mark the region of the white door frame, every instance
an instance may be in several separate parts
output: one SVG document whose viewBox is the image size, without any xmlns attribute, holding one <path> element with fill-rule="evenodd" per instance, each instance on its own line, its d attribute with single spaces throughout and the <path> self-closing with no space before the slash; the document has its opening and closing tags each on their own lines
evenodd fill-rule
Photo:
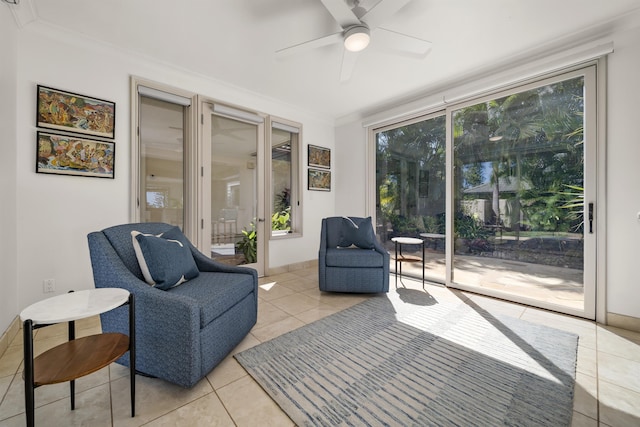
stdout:
<svg viewBox="0 0 640 427">
<path fill-rule="evenodd" d="M 199 250 L 206 254 L 211 254 L 212 219 L 211 204 L 211 131 L 212 116 L 219 115 L 256 126 L 257 140 L 255 169 L 256 177 L 256 197 L 255 204 L 256 216 L 255 221 L 258 238 L 257 243 L 257 263 L 243 265 L 257 270 L 259 276 L 264 276 L 267 241 L 264 201 L 265 190 L 264 186 L 266 181 L 265 176 L 265 119 L 263 115 L 220 103 L 211 99 L 200 97 L 198 104 L 200 111 L 199 157 L 200 176 L 197 193 L 197 208 L 200 218 L 200 224 L 197 241 Z M 213 111 L 214 104 L 218 108 L 222 113 Z"/>
<path fill-rule="evenodd" d="M 557 74 L 525 84 L 518 84 L 517 90 L 525 91 L 531 88 L 583 75 L 585 79 L 585 189 L 585 207 L 588 211 L 589 203 L 594 203 L 594 213 L 593 232 L 589 233 L 588 212 L 587 213 L 584 237 L 584 310 L 574 310 L 545 303 L 538 300 L 519 297 L 487 291 L 486 295 L 509 299 L 521 303 L 557 311 L 606 323 L 606 250 L 604 237 L 606 226 L 605 216 L 606 176 L 605 172 L 606 104 L 606 58 L 603 57 L 586 65 L 581 65 Z M 452 190 L 453 184 L 453 170 L 452 111 L 509 93 L 513 93 L 513 86 L 480 98 L 469 99 L 455 104 L 446 105 L 447 132 L 446 183 L 447 190 L 446 211 L 447 230 L 453 230 L 453 211 L 454 203 Z M 376 145 L 375 135 L 379 128 L 368 127 L 367 161 L 367 211 L 373 218 L 376 214 L 375 200 L 376 184 Z M 446 234 L 446 286 L 478 292 L 477 288 L 454 283 L 452 275 L 454 238 L 451 232 Z M 398 124 L 419 116 L 426 117 L 432 110 L 421 113 L 414 113 L 406 117 L 384 123 L 385 126 Z"/>
</svg>

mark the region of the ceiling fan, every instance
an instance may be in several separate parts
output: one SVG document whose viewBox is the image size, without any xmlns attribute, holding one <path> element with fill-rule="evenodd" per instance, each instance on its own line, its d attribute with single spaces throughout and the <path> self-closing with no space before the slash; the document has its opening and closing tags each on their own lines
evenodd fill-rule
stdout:
<svg viewBox="0 0 640 427">
<path fill-rule="evenodd" d="M 428 53 L 431 47 L 430 42 L 405 34 L 386 29 L 381 26 L 383 22 L 392 16 L 411 0 L 381 0 L 367 11 L 360 4 L 360 0 L 320 0 L 343 30 L 335 33 L 278 50 L 275 54 L 279 57 L 287 56 L 336 43 L 343 43 L 343 56 L 340 77 L 341 82 L 349 80 L 355 66 L 358 54 L 366 48 L 371 40 L 378 46 L 387 48 L 396 52 L 422 58 Z"/>
</svg>

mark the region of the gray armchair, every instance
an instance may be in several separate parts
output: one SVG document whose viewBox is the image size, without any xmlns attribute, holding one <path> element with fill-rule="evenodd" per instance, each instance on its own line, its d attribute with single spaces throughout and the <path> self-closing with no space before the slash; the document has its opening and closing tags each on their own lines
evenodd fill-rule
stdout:
<svg viewBox="0 0 640 427">
<path fill-rule="evenodd" d="M 136 295 L 136 368 L 138 372 L 163 379 L 184 387 L 192 387 L 228 355 L 256 323 L 258 294 L 257 285 L 257 273 L 254 269 L 226 265 L 215 262 L 197 250 L 176 227 L 162 223 L 140 223 L 114 226 L 88 235 L 90 254 L 96 288 L 109 287 L 123 288 Z M 132 242 L 131 230 L 154 235 L 171 233 L 190 250 L 197 267 L 197 276 L 179 285 L 163 290 L 150 286 L 144 279 Z M 119 332 L 128 334 L 128 316 L 126 306 L 100 315 L 103 332 Z M 116 362 L 129 366 L 129 352 Z"/>
<path fill-rule="evenodd" d="M 329 217 L 322 220 L 321 234 L 319 254 L 319 287 L 321 291 L 334 292 L 363 293 L 376 293 L 389 292 L 389 253 L 379 242 L 375 236 L 370 218 L 348 217 Z"/>
</svg>

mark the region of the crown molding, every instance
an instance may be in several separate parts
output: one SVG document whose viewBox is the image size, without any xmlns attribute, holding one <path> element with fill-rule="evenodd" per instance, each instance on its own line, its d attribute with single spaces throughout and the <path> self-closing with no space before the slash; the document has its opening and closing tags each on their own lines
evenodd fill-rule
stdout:
<svg viewBox="0 0 640 427">
<path fill-rule="evenodd" d="M 32 0 L 21 0 L 16 4 L 8 4 L 17 26 L 21 29 L 30 23 L 36 21 L 38 18 L 35 7 Z"/>
</svg>

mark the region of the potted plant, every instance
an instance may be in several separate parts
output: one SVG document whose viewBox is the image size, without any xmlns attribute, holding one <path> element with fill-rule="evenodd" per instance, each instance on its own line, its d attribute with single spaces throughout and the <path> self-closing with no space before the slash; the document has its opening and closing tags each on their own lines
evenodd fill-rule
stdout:
<svg viewBox="0 0 640 427">
<path fill-rule="evenodd" d="M 243 236 L 241 240 L 236 243 L 236 248 L 242 252 L 244 256 L 246 263 L 255 263 L 257 260 L 257 233 L 255 225 L 255 222 L 251 222 L 250 225 L 251 230 L 247 230 L 244 226 L 241 232 L 242 232 Z"/>
<path fill-rule="evenodd" d="M 281 211 L 274 213 L 271 218 L 272 226 L 272 235 L 285 235 L 289 233 L 290 229 L 290 214 L 291 208 L 290 206 L 285 209 Z"/>
</svg>

